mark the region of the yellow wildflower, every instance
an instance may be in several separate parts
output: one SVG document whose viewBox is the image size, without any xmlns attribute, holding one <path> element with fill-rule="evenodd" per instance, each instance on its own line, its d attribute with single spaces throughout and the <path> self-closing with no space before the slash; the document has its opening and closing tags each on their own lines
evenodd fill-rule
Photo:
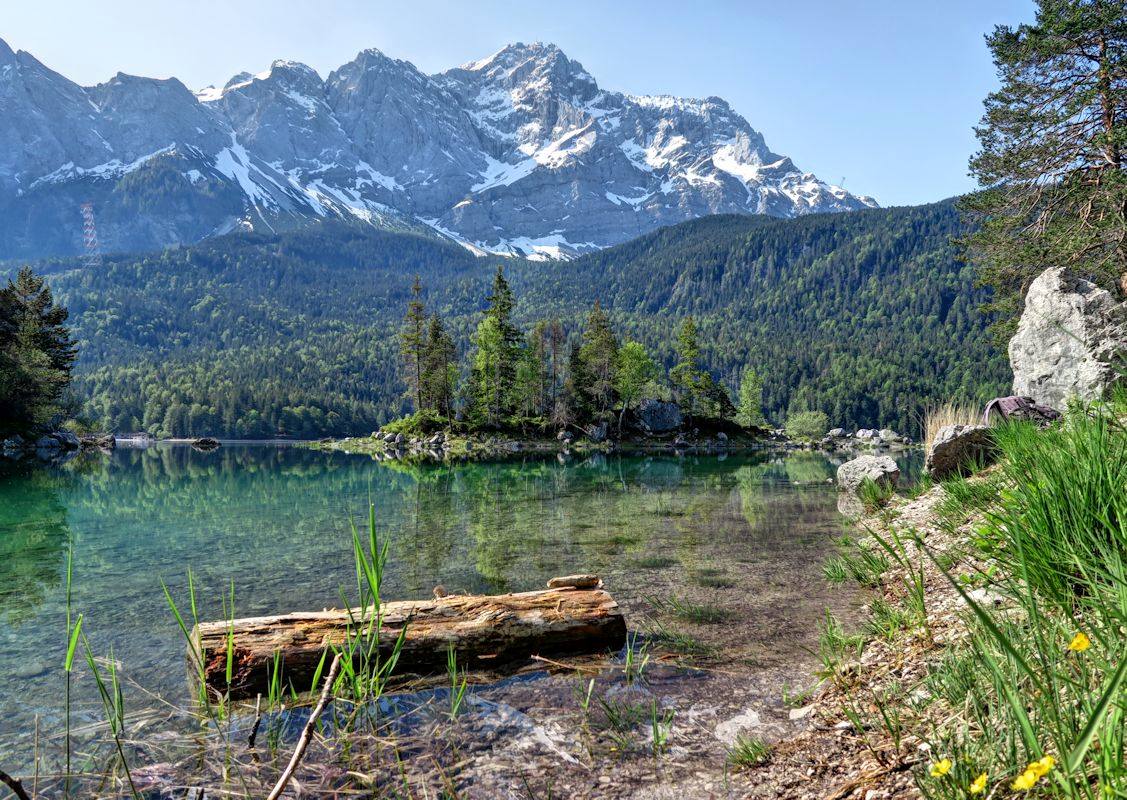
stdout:
<svg viewBox="0 0 1127 800">
<path fill-rule="evenodd" d="M 1039 779 L 1039 775 L 1031 769 L 1026 769 L 1023 773 L 1014 780 L 1011 787 L 1016 791 L 1027 791 L 1035 785 Z"/>
<path fill-rule="evenodd" d="M 936 778 L 944 776 L 949 772 L 953 765 L 952 761 L 948 758 L 944 758 L 939 761 L 934 763 L 929 770 L 931 776 Z"/>
<path fill-rule="evenodd" d="M 1027 769 L 1036 773 L 1038 778 L 1042 777 L 1050 771 L 1054 767 L 1055 763 L 1054 757 L 1050 755 L 1046 755 L 1041 759 L 1028 765 Z"/>
<path fill-rule="evenodd" d="M 1067 649 L 1076 652 L 1084 652 L 1090 647 L 1091 643 L 1089 637 L 1083 632 L 1078 632 L 1070 642 Z"/>
<path fill-rule="evenodd" d="M 972 782 L 968 788 L 968 793 L 974 795 L 982 793 L 987 788 L 987 773 L 983 772 Z"/>
</svg>

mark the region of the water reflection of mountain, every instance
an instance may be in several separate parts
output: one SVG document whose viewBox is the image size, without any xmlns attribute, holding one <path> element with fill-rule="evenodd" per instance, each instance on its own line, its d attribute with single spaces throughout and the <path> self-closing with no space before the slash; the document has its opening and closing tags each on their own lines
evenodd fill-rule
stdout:
<svg viewBox="0 0 1127 800">
<path fill-rule="evenodd" d="M 34 619 L 36 610 L 44 601 L 48 593 L 58 587 L 70 533 L 67 522 L 67 511 L 59 496 L 60 477 L 56 473 L 31 466 L 11 466 L 0 472 L 0 616 L 13 628 Z"/>
</svg>

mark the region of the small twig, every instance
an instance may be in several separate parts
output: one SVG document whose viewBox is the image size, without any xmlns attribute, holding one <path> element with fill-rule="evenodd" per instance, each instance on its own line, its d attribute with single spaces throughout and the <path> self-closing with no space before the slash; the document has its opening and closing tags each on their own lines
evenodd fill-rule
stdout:
<svg viewBox="0 0 1127 800">
<path fill-rule="evenodd" d="M 30 800 L 30 799 L 21 781 L 12 777 L 2 770 L 0 770 L 0 782 L 8 786 L 18 800 Z"/>
<path fill-rule="evenodd" d="M 294 752 L 287 766 L 266 800 L 277 800 L 285 790 L 291 779 L 312 738 L 314 728 L 327 703 L 338 673 L 341 661 L 341 655 L 339 651 L 334 657 L 320 697 L 304 727 L 300 736 Z"/>
<path fill-rule="evenodd" d="M 254 747 L 258 731 L 262 720 L 261 709 L 261 694 L 256 695 L 256 714 L 254 722 L 248 738 L 248 747 Z"/>
</svg>

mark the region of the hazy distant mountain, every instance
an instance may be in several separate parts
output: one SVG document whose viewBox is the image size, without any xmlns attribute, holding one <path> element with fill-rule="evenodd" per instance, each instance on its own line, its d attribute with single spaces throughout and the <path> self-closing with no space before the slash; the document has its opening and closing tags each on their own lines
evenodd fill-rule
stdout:
<svg viewBox="0 0 1127 800">
<path fill-rule="evenodd" d="M 612 245 L 663 225 L 718 212 L 763 213 L 781 217 L 875 206 L 874 201 L 826 184 L 767 147 L 762 136 L 720 98 L 692 100 L 660 96 L 634 96 L 601 90 L 584 68 L 551 44 L 512 44 L 488 58 L 433 76 L 370 49 L 324 78 L 305 65 L 280 60 L 259 75 L 238 74 L 221 89 L 211 87 L 194 93 L 177 81 L 119 75 L 99 86 L 82 87 L 0 40 L 0 258 L 78 253 L 82 245 L 79 203 L 93 200 L 104 249 L 136 250 L 194 241 L 235 229 L 284 230 L 324 216 L 357 219 L 388 228 L 431 229 L 477 251 L 563 257 Z"/>
</svg>

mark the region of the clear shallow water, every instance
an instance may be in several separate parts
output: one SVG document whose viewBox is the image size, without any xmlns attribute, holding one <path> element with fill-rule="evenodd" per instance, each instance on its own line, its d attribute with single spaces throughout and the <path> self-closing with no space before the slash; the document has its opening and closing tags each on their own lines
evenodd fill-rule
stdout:
<svg viewBox="0 0 1127 800">
<path fill-rule="evenodd" d="M 439 582 L 453 592 L 502 592 L 538 588 L 548 577 L 580 571 L 599 572 L 625 609 L 632 629 L 651 611 L 646 598 L 674 594 L 699 602 L 717 602 L 732 611 L 741 624 L 703 632 L 720 638 L 731 660 L 750 670 L 789 667 L 813 643 L 823 607 L 846 602 L 823 585 L 819 568 L 841 526 L 830 480 L 836 463 L 817 453 L 719 457 L 598 457 L 561 464 L 555 460 L 417 467 L 379 463 L 360 457 L 275 446 L 230 444 L 210 454 L 175 445 L 92 456 L 58 468 L 0 466 L 0 746 L 18 763 L 27 760 L 36 717 L 45 733 L 62 730 L 62 661 L 65 649 L 64 579 L 67 547 L 74 548 L 73 604 L 96 653 L 113 651 L 126 677 L 126 711 L 135 714 L 187 701 L 183 641 L 162 595 L 161 580 L 186 605 L 188 568 L 195 574 L 202 619 L 222 618 L 221 597 L 234 581 L 238 616 L 337 606 L 354 585 L 349 518 L 363 525 L 371 499 L 382 534 L 392 540 L 386 597 L 427 597 Z M 79 720 L 99 720 L 89 675 L 76 676 Z"/>
</svg>

